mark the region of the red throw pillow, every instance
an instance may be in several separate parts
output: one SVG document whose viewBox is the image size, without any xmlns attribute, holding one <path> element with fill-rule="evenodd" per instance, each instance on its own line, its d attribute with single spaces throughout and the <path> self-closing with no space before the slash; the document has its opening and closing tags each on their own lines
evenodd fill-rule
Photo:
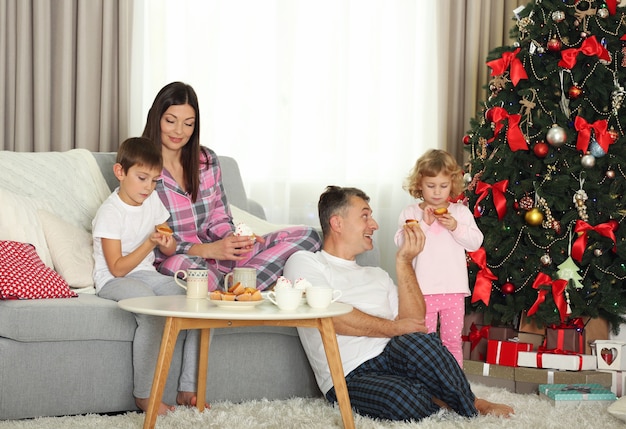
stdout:
<svg viewBox="0 0 626 429">
<path fill-rule="evenodd" d="M 57 273 L 43 263 L 36 252 L 35 247 L 30 244 L 11 241 L 0 241 L 0 299 L 32 299 L 77 297 L 78 295 L 70 289 L 66 281 Z"/>
</svg>

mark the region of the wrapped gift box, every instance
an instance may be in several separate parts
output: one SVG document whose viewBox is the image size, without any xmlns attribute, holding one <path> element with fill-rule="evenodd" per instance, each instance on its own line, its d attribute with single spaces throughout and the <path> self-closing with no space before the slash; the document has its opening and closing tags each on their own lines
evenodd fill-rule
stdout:
<svg viewBox="0 0 626 429">
<path fill-rule="evenodd" d="M 472 361 L 464 361 L 463 369 L 466 376 L 469 381 L 479 383 L 488 386 L 503 388 L 511 392 L 515 392 L 514 368 L 505 366 L 489 364 L 484 362 Z"/>
<path fill-rule="evenodd" d="M 585 324 L 582 318 L 575 318 L 567 322 L 559 325 L 549 325 L 546 329 L 546 336 L 544 345 L 546 349 L 555 349 L 569 351 L 584 354 L 586 346 L 585 339 Z"/>
<path fill-rule="evenodd" d="M 517 335 L 519 342 L 524 343 L 529 343 L 533 345 L 533 349 L 530 351 L 535 351 L 544 344 L 545 336 L 540 334 L 522 332 L 518 332 Z"/>
<path fill-rule="evenodd" d="M 575 405 L 601 402 L 612 403 L 617 399 L 614 393 L 599 384 L 543 384 L 539 386 L 540 396 L 549 399 L 555 406 L 564 405 Z"/>
<path fill-rule="evenodd" d="M 517 366 L 518 356 L 518 351 L 531 351 L 533 347 L 531 343 L 522 343 L 515 341 L 510 341 L 488 340 L 486 363 L 495 364 L 514 367 Z"/>
<path fill-rule="evenodd" d="M 472 324 L 468 330 L 468 334 L 462 336 L 463 342 L 463 359 L 466 360 L 480 361 L 484 362 L 486 357 L 487 343 L 489 334 L 490 326 L 487 326 Z"/>
<path fill-rule="evenodd" d="M 569 371 L 521 367 L 516 367 L 514 372 L 515 382 L 515 392 L 525 394 L 537 394 L 539 385 L 542 384 L 579 384 L 592 383 L 599 384 L 608 389 L 612 387 L 612 377 L 610 372 L 602 372 L 593 370 Z"/>
<path fill-rule="evenodd" d="M 621 371 L 626 370 L 626 343 L 620 341 L 606 340 L 595 340 L 594 342 L 597 361 L 597 368 L 601 370 L 608 370 Z"/>
<path fill-rule="evenodd" d="M 619 371 L 599 370 L 598 373 L 603 373 L 611 376 L 611 382 L 610 389 L 617 397 L 621 397 L 626 396 L 626 371 Z"/>
<path fill-rule="evenodd" d="M 597 367 L 596 357 L 592 355 L 566 354 L 556 354 L 544 352 L 518 352 L 518 366 L 535 368 L 554 369 L 574 371 L 587 370 L 595 370 Z"/>
</svg>

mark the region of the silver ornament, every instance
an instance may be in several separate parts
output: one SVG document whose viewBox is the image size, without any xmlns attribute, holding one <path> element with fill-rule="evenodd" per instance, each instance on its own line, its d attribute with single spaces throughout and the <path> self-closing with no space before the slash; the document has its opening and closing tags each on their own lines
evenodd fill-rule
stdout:
<svg viewBox="0 0 626 429">
<path fill-rule="evenodd" d="M 605 17 L 606 19 L 609 15 L 609 12 L 607 8 L 601 8 L 597 10 L 597 16 L 604 19 Z"/>
<path fill-rule="evenodd" d="M 558 10 L 559 11 L 554 11 L 551 16 L 553 21 L 557 23 L 562 22 L 565 18 L 565 12 Z"/>
<path fill-rule="evenodd" d="M 472 175 L 469 173 L 465 173 L 463 177 L 465 182 L 468 183 L 470 183 L 472 180 Z"/>
<path fill-rule="evenodd" d="M 606 177 L 610 179 L 613 179 L 615 176 L 615 171 L 613 170 L 607 170 L 606 173 Z"/>
<path fill-rule="evenodd" d="M 540 262 L 545 266 L 549 265 L 552 263 L 552 259 L 551 258 L 548 254 L 545 254 L 540 257 Z"/>
<path fill-rule="evenodd" d="M 596 257 L 598 257 L 602 256 L 603 252 L 602 249 L 595 248 L 593 252 Z"/>
<path fill-rule="evenodd" d="M 595 138 L 592 137 L 590 141 L 589 150 L 590 154 L 594 156 L 596 158 L 600 158 L 606 155 L 606 153 L 602 147 L 600 145 Z"/>
<path fill-rule="evenodd" d="M 551 146 L 556 147 L 560 147 L 565 144 L 567 136 L 564 129 L 558 125 L 554 124 L 547 132 L 546 139 Z"/>
<path fill-rule="evenodd" d="M 594 156 L 590 154 L 585 154 L 581 159 L 581 163 L 582 167 L 587 168 L 592 168 L 595 166 L 596 160 Z"/>
</svg>

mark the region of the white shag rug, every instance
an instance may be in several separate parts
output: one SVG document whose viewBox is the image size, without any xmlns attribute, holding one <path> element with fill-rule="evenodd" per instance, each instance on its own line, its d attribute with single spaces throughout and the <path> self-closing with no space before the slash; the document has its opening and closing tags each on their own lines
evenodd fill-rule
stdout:
<svg viewBox="0 0 626 429">
<path fill-rule="evenodd" d="M 399 422 L 379 421 L 355 415 L 356 429 L 389 429 L 474 428 L 479 429 L 522 428 L 527 429 L 548 428 L 586 429 L 591 427 L 604 429 L 625 428 L 624 423 L 609 414 L 606 405 L 592 404 L 556 407 L 536 395 L 515 394 L 502 389 L 473 384 L 473 389 L 476 395 L 491 401 L 511 404 L 517 412 L 509 420 L 490 416 L 481 416 L 466 420 L 451 412 L 444 411 L 419 422 Z M 157 419 L 156 429 L 193 429 L 197 428 L 242 429 L 250 428 L 279 429 L 320 429 L 343 428 L 338 407 L 331 405 L 321 398 L 295 398 L 290 400 L 276 401 L 259 400 L 237 404 L 226 402 L 213 403 L 211 409 L 200 414 L 196 409 L 180 407 L 175 411 Z M 144 414 L 130 412 L 113 416 L 93 415 L 8 421 L 0 421 L 0 429 L 33 429 L 37 428 L 74 429 L 139 429 L 143 427 Z"/>
</svg>

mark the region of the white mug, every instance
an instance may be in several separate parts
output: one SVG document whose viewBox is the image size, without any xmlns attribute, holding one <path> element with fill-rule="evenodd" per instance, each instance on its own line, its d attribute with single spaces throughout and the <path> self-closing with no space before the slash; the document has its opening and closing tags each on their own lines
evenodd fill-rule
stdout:
<svg viewBox="0 0 626 429">
<path fill-rule="evenodd" d="M 324 309 L 328 307 L 331 303 L 337 301 L 342 295 L 341 290 L 335 290 L 330 287 L 326 286 L 313 286 L 306 289 L 306 299 L 309 306 L 316 309 Z"/>
<path fill-rule="evenodd" d="M 204 299 L 208 298 L 208 270 L 204 269 L 191 269 L 187 270 L 179 270 L 175 272 L 175 280 L 178 285 L 187 290 L 187 298 L 192 299 Z M 184 279 L 186 279 L 186 285 L 178 278 L 178 273 L 182 273 Z"/>
<path fill-rule="evenodd" d="M 276 305 L 282 310 L 290 311 L 294 310 L 300 306 L 303 291 L 301 289 L 287 288 L 280 288 L 282 289 L 270 291 L 267 295 L 267 299 Z"/>
<path fill-rule="evenodd" d="M 239 282 L 246 288 L 252 288 L 256 289 L 256 269 L 252 268 L 238 267 L 231 272 L 225 275 L 224 280 L 224 288 L 226 291 L 232 286 Z M 229 284 L 231 278 L 232 280 L 232 284 Z"/>
</svg>

